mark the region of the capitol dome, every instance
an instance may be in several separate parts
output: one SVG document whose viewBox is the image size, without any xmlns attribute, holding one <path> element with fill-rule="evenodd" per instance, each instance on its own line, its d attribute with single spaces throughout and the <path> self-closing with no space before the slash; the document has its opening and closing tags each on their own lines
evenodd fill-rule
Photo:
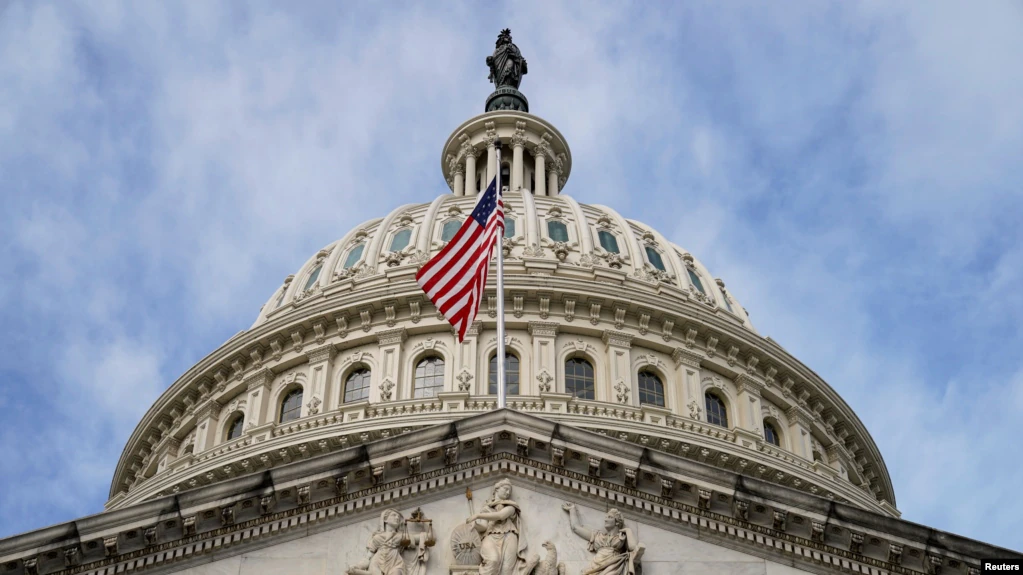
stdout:
<svg viewBox="0 0 1023 575">
<path fill-rule="evenodd" d="M 587 193 L 567 185 L 573 161 L 567 140 L 550 122 L 528 112 L 521 109 L 492 109 L 457 126 L 440 151 L 441 170 L 451 192 L 418 204 L 408 204 L 358 226 L 314 254 L 269 297 L 250 328 L 227 341 L 175 381 L 148 411 L 127 443 L 114 474 L 107 509 L 117 509 L 315 456 L 398 436 L 496 409 L 496 300 L 493 272 L 479 316 L 462 344 L 415 282 L 415 271 L 444 245 L 472 210 L 477 194 L 496 169 L 501 169 L 507 217 L 504 251 L 509 409 L 529 414 L 890 516 L 898 516 L 892 485 L 881 454 L 858 417 L 830 386 L 771 339 L 758 335 L 740 301 L 692 254 L 652 228 L 604 206 L 581 203 Z M 602 474 L 629 473 L 604 460 Z M 518 448 L 529 450 L 536 440 L 522 436 Z"/>
</svg>

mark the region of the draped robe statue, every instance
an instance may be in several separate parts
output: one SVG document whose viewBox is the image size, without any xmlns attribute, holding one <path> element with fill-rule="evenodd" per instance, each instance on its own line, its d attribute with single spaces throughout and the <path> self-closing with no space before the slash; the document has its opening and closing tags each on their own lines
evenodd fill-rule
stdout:
<svg viewBox="0 0 1023 575">
<path fill-rule="evenodd" d="M 507 87 L 518 89 L 523 75 L 527 74 L 527 65 L 518 48 L 512 41 L 510 30 L 505 28 L 498 37 L 493 55 L 486 58 L 486 63 L 490 69 L 490 74 L 489 78 L 496 88 Z"/>
</svg>

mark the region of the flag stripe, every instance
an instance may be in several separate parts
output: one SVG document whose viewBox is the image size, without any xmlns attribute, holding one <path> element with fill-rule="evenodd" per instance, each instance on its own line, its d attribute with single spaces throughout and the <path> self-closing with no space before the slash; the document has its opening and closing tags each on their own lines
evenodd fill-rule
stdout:
<svg viewBox="0 0 1023 575">
<path fill-rule="evenodd" d="M 424 265 L 416 275 L 417 282 L 438 309 L 458 333 L 460 341 L 464 340 L 465 335 L 478 313 L 489 270 L 489 263 L 499 238 L 503 237 L 504 221 L 503 199 L 497 188 L 495 178 L 478 200 L 473 212 L 441 251 Z"/>
</svg>

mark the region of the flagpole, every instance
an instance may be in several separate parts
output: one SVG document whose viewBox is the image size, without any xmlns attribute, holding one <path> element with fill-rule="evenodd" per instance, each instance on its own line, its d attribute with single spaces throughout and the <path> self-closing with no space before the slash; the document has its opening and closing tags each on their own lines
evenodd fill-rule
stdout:
<svg viewBox="0 0 1023 575">
<path fill-rule="evenodd" d="M 501 234 L 496 240 L 497 262 L 496 290 L 497 300 L 497 339 L 496 362 L 498 366 L 497 379 L 497 409 L 506 408 L 505 370 L 506 357 L 505 346 L 504 301 L 503 255 L 503 230 Z M 501 157 L 499 141 L 496 146 L 496 165 L 495 169 L 496 191 L 499 198 L 502 194 L 501 175 Z"/>
</svg>

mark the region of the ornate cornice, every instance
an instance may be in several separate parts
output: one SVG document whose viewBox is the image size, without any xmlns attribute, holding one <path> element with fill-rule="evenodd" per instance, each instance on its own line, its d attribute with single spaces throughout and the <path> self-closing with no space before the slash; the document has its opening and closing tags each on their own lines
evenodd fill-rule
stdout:
<svg viewBox="0 0 1023 575">
<path fill-rule="evenodd" d="M 312 364 L 318 363 L 332 359 L 336 355 L 337 351 L 333 344 L 328 344 L 321 347 L 306 351 L 305 355 L 309 363 Z"/>
<path fill-rule="evenodd" d="M 672 353 L 672 358 L 676 366 L 685 365 L 690 367 L 699 368 L 701 365 L 702 355 L 683 348 L 675 348 Z"/>
<path fill-rule="evenodd" d="M 396 329 L 385 330 L 378 333 L 377 339 L 380 346 L 388 345 L 403 344 L 407 339 L 407 332 L 405 328 L 394 328 Z"/>
<path fill-rule="evenodd" d="M 554 322 L 532 321 L 528 323 L 528 330 L 529 334 L 535 337 L 555 337 L 557 334 L 559 324 Z"/>
</svg>

